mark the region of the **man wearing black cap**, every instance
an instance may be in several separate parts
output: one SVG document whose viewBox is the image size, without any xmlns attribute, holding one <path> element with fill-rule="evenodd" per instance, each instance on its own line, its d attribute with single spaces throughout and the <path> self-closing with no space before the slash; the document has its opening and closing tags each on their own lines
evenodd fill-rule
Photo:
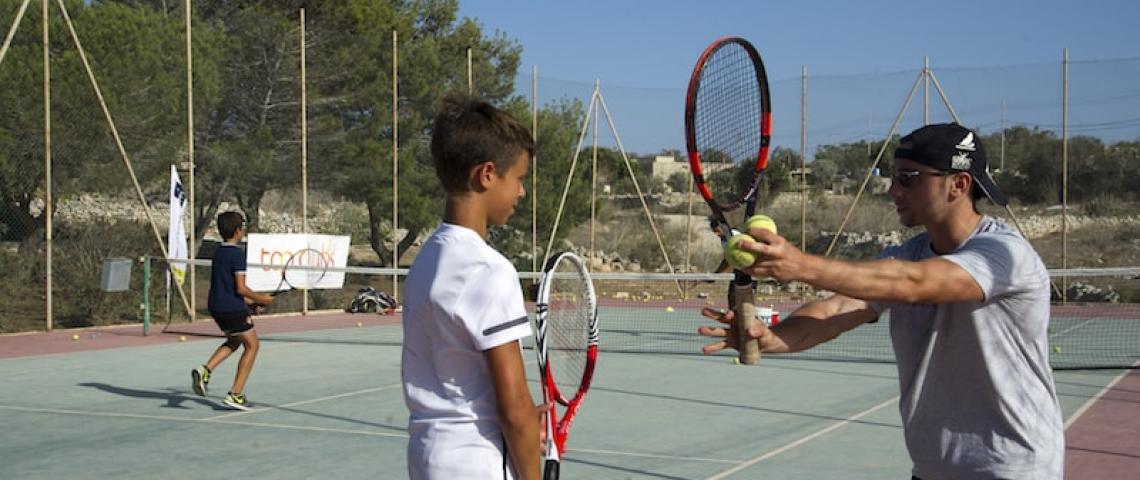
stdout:
<svg viewBox="0 0 1140 480">
<path fill-rule="evenodd" d="M 989 174 L 984 147 L 975 133 L 955 123 L 924 126 L 903 138 L 895 154 L 895 171 L 889 192 L 903 226 L 925 226 L 925 231 L 894 247 L 887 247 L 875 260 L 855 262 L 804 254 L 783 238 L 766 230 L 749 231 L 759 242 L 742 242 L 742 247 L 758 254 L 758 261 L 745 271 L 757 277 L 770 276 L 782 281 L 800 281 L 836 293 L 827 299 L 803 305 L 771 330 L 757 321 L 749 333 L 766 353 L 796 352 L 823 343 L 865 323 L 874 322 L 889 309 L 890 328 L 899 376 L 901 413 L 906 444 L 913 463 L 912 476 L 924 480 L 955 479 L 1062 479 L 1065 434 L 1048 358 L 1049 282 L 1046 267 L 1027 241 L 1007 224 L 979 213 L 975 203 L 984 197 L 1003 207 L 1008 202 Z M 724 338 L 703 348 L 706 353 L 737 347 L 732 328 L 701 328 L 701 335 Z M 704 315 L 730 325 L 733 313 L 705 308 Z"/>
</svg>

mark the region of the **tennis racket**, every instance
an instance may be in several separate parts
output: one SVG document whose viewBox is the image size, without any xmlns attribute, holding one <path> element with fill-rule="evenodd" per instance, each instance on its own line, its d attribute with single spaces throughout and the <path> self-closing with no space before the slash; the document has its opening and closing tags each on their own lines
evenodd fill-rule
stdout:
<svg viewBox="0 0 1140 480">
<path fill-rule="evenodd" d="M 281 268 L 281 277 L 277 287 L 268 295 L 277 296 L 283 293 L 295 290 L 307 290 L 315 288 L 326 275 L 331 264 L 325 253 L 313 248 L 305 248 L 292 253 Z M 251 311 L 259 312 L 267 306 L 259 303 L 249 305 Z"/>
<path fill-rule="evenodd" d="M 690 167 L 696 187 L 712 211 L 713 228 L 725 243 L 735 231 L 724 215 L 744 205 L 744 220 L 754 213 L 758 187 L 768 162 L 772 118 L 768 80 L 758 51 L 745 39 L 737 37 L 722 37 L 708 46 L 700 56 L 691 77 L 686 97 L 685 114 L 685 132 Z M 738 336 L 739 362 L 746 364 L 758 363 L 760 355 L 757 343 L 746 337 L 748 329 L 755 320 L 753 302 L 755 294 L 752 277 L 736 269 L 734 280 L 729 292 L 729 303 L 735 311 L 735 329 Z"/>
<path fill-rule="evenodd" d="M 597 361 L 598 341 L 597 303 L 592 281 L 581 259 L 573 253 L 563 252 L 553 257 L 547 262 L 539 286 L 536 302 L 537 344 L 538 365 L 541 375 L 544 399 L 549 408 L 546 418 L 547 443 L 545 449 L 544 480 L 559 479 L 560 465 L 569 431 L 591 382 Z M 563 407 L 563 413 L 558 415 L 558 406 Z"/>
</svg>

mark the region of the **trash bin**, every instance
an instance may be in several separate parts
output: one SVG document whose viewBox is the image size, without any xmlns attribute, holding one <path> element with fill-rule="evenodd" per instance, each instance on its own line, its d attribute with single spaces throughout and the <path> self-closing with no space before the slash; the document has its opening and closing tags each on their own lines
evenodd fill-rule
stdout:
<svg viewBox="0 0 1140 480">
<path fill-rule="evenodd" d="M 132 259 L 118 257 L 103 259 L 100 287 L 103 291 L 110 292 L 129 291 Z"/>
</svg>

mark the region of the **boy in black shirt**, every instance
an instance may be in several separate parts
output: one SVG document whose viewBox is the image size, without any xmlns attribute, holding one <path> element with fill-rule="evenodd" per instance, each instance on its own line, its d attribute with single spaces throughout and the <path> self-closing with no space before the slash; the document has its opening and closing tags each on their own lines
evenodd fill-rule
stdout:
<svg viewBox="0 0 1140 480">
<path fill-rule="evenodd" d="M 251 410 L 243 392 L 244 387 L 258 353 L 259 341 L 249 313 L 248 304 L 270 304 L 274 299 L 271 295 L 256 293 L 248 288 L 245 281 L 246 257 L 239 244 L 245 233 L 245 220 L 239 212 L 228 211 L 218 215 L 217 222 L 219 233 L 225 240 L 215 252 L 212 262 L 211 281 L 208 298 L 208 308 L 217 325 L 227 336 L 226 341 L 218 347 L 205 364 L 192 370 L 192 387 L 196 394 L 205 396 L 211 372 L 240 346 L 244 349 L 239 361 L 233 385 L 222 403 L 232 408 L 245 411 Z"/>
</svg>

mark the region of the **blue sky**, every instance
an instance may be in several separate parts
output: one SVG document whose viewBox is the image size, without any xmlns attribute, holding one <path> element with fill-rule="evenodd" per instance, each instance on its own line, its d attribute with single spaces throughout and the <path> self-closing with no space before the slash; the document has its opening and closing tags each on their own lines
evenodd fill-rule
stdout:
<svg viewBox="0 0 1140 480">
<path fill-rule="evenodd" d="M 1000 129 L 1001 101 L 1007 101 L 1005 123 L 1058 127 L 1060 123 L 1060 61 L 1065 47 L 1075 67 L 1070 70 L 1070 101 L 1087 105 L 1071 111 L 1070 122 L 1082 122 L 1084 133 L 1112 140 L 1140 140 L 1140 1 L 1124 0 L 1074 2 L 981 0 L 935 1 L 918 0 L 816 1 L 706 0 L 702 1 L 594 0 L 561 1 L 461 0 L 459 15 L 476 18 L 487 32 L 499 31 L 522 44 L 521 90 L 528 93 L 531 65 L 538 65 L 540 90 L 574 90 L 560 82 L 590 84 L 597 78 L 614 117 L 628 150 L 645 151 L 679 147 L 678 126 L 652 127 L 655 118 L 674 115 L 679 126 L 683 94 L 694 62 L 705 46 L 717 37 L 730 34 L 746 37 L 761 51 L 773 88 L 776 141 L 798 149 L 800 71 L 805 64 L 809 74 L 809 138 L 813 143 L 884 136 L 927 55 L 952 100 L 961 99 L 964 107 L 955 106 L 966 124 L 984 129 Z M 860 81 L 859 93 L 878 83 L 875 106 L 862 107 L 824 99 L 840 94 L 845 77 Z M 631 92 L 643 106 L 619 113 L 620 95 Z M 1042 87 L 1049 92 L 1016 101 L 1011 97 Z M 677 106 L 657 110 L 643 105 L 672 101 Z M 1135 108 L 1121 111 L 1118 96 Z M 1134 59 L 1120 64 L 1101 60 Z M 814 96 L 812 85 L 818 84 L 821 90 Z M 913 104 L 908 111 L 919 112 L 921 107 Z M 932 113 L 931 122 L 944 119 Z M 642 127 L 659 133 L 638 132 Z M 908 120 L 903 127 L 918 127 Z M 1053 101 L 1057 108 L 1043 107 Z"/>
</svg>

